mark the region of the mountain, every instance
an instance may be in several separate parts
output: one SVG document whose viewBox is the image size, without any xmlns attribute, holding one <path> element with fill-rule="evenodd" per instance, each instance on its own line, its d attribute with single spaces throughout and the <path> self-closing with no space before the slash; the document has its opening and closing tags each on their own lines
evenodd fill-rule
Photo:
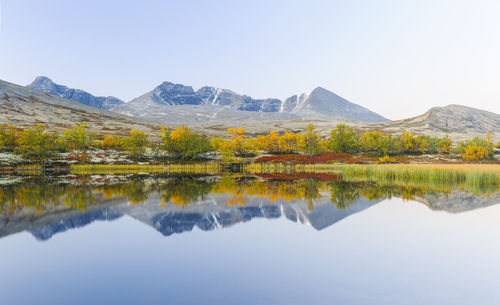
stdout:
<svg viewBox="0 0 500 305">
<path fill-rule="evenodd" d="M 321 114 L 331 116 L 340 117 L 367 122 L 378 122 L 389 121 L 386 118 L 363 107 L 356 104 L 352 103 L 330 91 L 320 87 L 317 87 L 307 96 L 303 94 L 297 97 L 293 97 L 286 100 L 290 103 L 286 105 L 286 109 L 292 109 L 290 112 L 304 116 L 307 115 Z"/>
<path fill-rule="evenodd" d="M 201 88 L 195 92 L 192 87 L 168 82 L 164 82 L 151 91 L 131 101 L 122 107 L 128 109 L 131 114 L 135 108 L 140 109 L 144 107 L 149 107 L 161 105 L 166 106 L 191 105 L 202 105 L 224 107 L 237 110 L 263 112 L 280 112 L 281 101 L 277 99 L 254 99 L 248 96 L 238 94 L 230 90 L 211 87 L 206 86 Z"/>
<path fill-rule="evenodd" d="M 157 113 L 175 113 L 177 108 L 164 108 L 168 106 L 198 106 L 211 107 L 215 110 L 229 109 L 234 111 L 253 112 L 286 113 L 291 114 L 295 117 L 316 116 L 329 116 L 339 118 L 356 120 L 366 122 L 380 122 L 387 121 L 387 119 L 365 108 L 350 102 L 328 90 L 318 87 L 308 94 L 295 95 L 283 101 L 276 98 L 256 99 L 246 95 L 241 95 L 230 90 L 206 86 L 194 91 L 192 87 L 168 82 L 164 82 L 149 92 L 113 109 L 116 112 L 138 117 L 147 117 L 154 113 L 157 121 L 162 121 Z M 193 114 L 199 113 L 200 108 L 192 108 L 184 107 L 182 111 L 191 110 Z"/>
<path fill-rule="evenodd" d="M 368 129 L 379 129 L 387 132 L 400 133 L 404 131 L 410 131 L 419 134 L 431 134 L 443 136 L 447 134 L 452 135 L 455 139 L 470 138 L 477 136 L 484 136 L 486 132 L 491 132 L 498 138 L 500 134 L 500 115 L 498 114 L 474 108 L 460 105 L 450 105 L 443 107 L 434 107 L 422 115 L 406 119 L 380 123 L 367 125 L 362 128 Z"/>
<path fill-rule="evenodd" d="M 19 125 L 19 127 L 31 127 L 37 124 L 44 124 L 52 131 L 59 131 L 86 122 L 90 130 L 99 134 L 126 134 L 131 129 L 141 130 L 150 133 L 159 130 L 159 126 L 149 122 L 137 119 L 89 106 L 51 94 L 10 83 L 0 80 L 0 123 L 10 123 Z"/>
<path fill-rule="evenodd" d="M 65 86 L 54 83 L 50 78 L 43 76 L 38 76 L 32 83 L 27 86 L 29 88 L 43 91 L 47 93 L 78 102 L 82 104 L 106 110 L 110 110 L 124 103 L 123 101 L 115 97 L 110 96 L 106 97 L 97 96 L 97 97 L 85 91 L 78 89 L 69 88 Z"/>
</svg>

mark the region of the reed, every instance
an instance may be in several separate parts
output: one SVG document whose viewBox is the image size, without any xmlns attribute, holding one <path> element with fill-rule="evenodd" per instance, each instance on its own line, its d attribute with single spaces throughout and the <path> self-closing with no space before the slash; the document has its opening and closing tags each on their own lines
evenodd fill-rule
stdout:
<svg viewBox="0 0 500 305">
<path fill-rule="evenodd" d="M 496 185 L 500 186 L 500 165 L 496 165 L 478 164 L 474 165 L 470 164 L 396 164 L 392 165 L 337 165 L 331 169 L 340 172 L 345 177 L 360 177 L 378 180 L 401 181 L 445 181 L 472 184 L 481 184 Z"/>
<path fill-rule="evenodd" d="M 199 163 L 197 164 L 179 164 L 157 165 L 135 164 L 121 164 L 117 165 L 105 164 L 78 164 L 70 166 L 70 173 L 79 175 L 94 174 L 136 174 L 143 173 L 147 174 L 168 173 L 179 173 L 202 174 L 215 174 L 220 173 L 221 169 L 219 164 L 215 163 Z"/>
<path fill-rule="evenodd" d="M 349 165 L 327 164 L 304 164 L 288 165 L 280 164 L 266 163 L 264 164 L 250 164 L 245 166 L 245 171 L 258 174 L 267 173 L 281 173 L 285 172 L 306 173 L 339 173 L 345 178 L 362 178 L 366 180 L 389 181 L 424 181 L 437 182 L 441 181 L 459 183 L 464 183 L 478 185 L 491 185 L 500 186 L 500 164 L 385 164 L 363 165 L 355 164 Z"/>
<path fill-rule="evenodd" d="M 29 164 L 27 165 L 21 165 L 16 167 L 16 174 L 23 176 L 35 176 L 42 175 L 44 171 L 44 169 L 41 165 L 33 164 Z"/>
</svg>

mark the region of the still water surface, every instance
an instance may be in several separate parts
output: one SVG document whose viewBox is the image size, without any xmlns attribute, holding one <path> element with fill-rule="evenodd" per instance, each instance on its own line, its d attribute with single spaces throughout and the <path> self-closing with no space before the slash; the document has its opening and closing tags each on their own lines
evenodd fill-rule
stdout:
<svg viewBox="0 0 500 305">
<path fill-rule="evenodd" d="M 500 244 L 498 240 L 500 233 L 500 196 L 494 191 L 472 194 L 463 190 L 410 186 L 398 186 L 343 182 L 331 177 L 296 179 L 250 177 L 94 177 L 84 180 L 69 177 L 47 181 L 21 181 L 0 187 L 0 304 L 500 304 Z"/>
</svg>

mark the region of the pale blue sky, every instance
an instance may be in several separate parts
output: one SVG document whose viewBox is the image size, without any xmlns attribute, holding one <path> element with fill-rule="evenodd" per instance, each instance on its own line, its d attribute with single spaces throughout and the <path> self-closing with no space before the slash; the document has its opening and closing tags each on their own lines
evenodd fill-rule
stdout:
<svg viewBox="0 0 500 305">
<path fill-rule="evenodd" d="M 112 1 L 0 0 L 2 11 L 0 39 L 0 79 L 26 85 L 37 75 L 45 75 L 62 84 L 83 89 L 98 95 L 114 95 L 127 101 L 150 90 L 164 80 L 191 85 L 196 89 L 204 85 L 226 88 L 258 98 L 267 97 L 285 98 L 293 94 L 310 91 L 317 86 L 322 86 L 352 101 L 392 119 L 397 119 L 420 114 L 432 107 L 458 103 L 500 113 L 500 1 L 271 1 Z"/>
</svg>

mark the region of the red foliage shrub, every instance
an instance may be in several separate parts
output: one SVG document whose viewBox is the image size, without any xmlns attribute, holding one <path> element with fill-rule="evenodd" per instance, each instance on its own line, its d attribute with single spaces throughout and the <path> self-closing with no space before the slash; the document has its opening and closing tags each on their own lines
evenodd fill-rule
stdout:
<svg viewBox="0 0 500 305">
<path fill-rule="evenodd" d="M 280 155 L 262 156 L 256 159 L 255 162 L 260 163 L 270 162 L 275 163 L 282 163 L 305 164 L 323 163 L 340 162 L 347 162 L 353 159 L 352 155 L 348 154 L 340 153 L 333 154 L 329 154 L 314 156 L 310 156 L 298 154 L 286 155 Z"/>
<path fill-rule="evenodd" d="M 337 181 L 342 179 L 340 175 L 329 174 L 323 173 L 282 173 L 278 174 L 259 174 L 255 175 L 257 176 L 264 179 L 279 180 L 297 180 L 310 178 L 322 180 Z"/>
</svg>

